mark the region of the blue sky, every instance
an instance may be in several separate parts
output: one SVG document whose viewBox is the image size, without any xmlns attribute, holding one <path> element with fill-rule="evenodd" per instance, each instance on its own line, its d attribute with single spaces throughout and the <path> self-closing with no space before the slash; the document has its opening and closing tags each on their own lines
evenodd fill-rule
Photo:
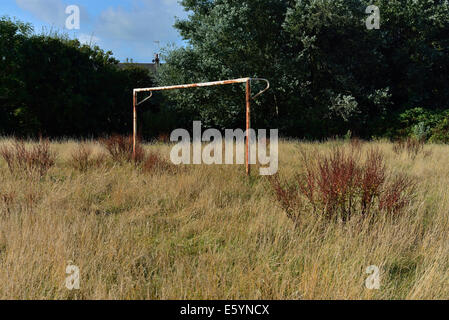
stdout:
<svg viewBox="0 0 449 320">
<path fill-rule="evenodd" d="M 177 16 L 183 18 L 188 15 L 179 4 L 177 0 L 0 0 L 0 16 L 6 15 L 33 24 L 36 32 L 53 29 L 58 29 L 87 43 L 96 43 L 103 49 L 113 51 L 115 57 L 123 62 L 127 58 L 133 58 L 135 62 L 151 62 L 155 53 L 159 51 L 158 47 L 162 48 L 173 43 L 180 46 L 184 43 L 176 31 L 172 26 Z M 81 10 L 80 30 L 64 30 L 65 22 L 68 16 L 65 12 L 68 5 L 77 5 Z M 160 41 L 159 45 L 153 41 Z"/>
</svg>

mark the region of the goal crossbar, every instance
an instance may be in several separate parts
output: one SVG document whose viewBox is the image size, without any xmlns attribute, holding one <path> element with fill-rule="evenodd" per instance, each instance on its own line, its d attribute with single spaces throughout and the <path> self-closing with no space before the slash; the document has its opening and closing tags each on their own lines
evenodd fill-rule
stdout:
<svg viewBox="0 0 449 320">
<path fill-rule="evenodd" d="M 159 91 L 194 88 L 215 86 L 237 84 L 242 83 L 246 83 L 246 136 L 246 172 L 248 176 L 250 173 L 249 155 L 250 151 L 250 126 L 251 104 L 251 100 L 254 100 L 265 92 L 270 89 L 270 83 L 267 79 L 259 78 L 241 78 L 237 79 L 207 82 L 178 85 L 147 88 L 139 88 L 133 90 L 133 157 L 135 160 L 136 154 L 137 132 L 137 107 L 152 97 L 154 91 Z M 267 87 L 252 97 L 251 95 L 251 81 L 261 81 L 266 82 Z M 138 93 L 142 93 L 143 92 L 150 92 L 150 96 L 139 102 L 137 100 Z"/>
</svg>

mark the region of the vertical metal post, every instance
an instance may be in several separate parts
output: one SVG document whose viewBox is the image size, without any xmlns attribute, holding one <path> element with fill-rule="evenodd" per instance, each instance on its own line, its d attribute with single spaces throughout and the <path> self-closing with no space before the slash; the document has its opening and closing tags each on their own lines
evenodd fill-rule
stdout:
<svg viewBox="0 0 449 320">
<path fill-rule="evenodd" d="M 246 136 L 246 173 L 249 177 L 250 173 L 250 128 L 251 126 L 250 121 L 251 109 L 250 111 L 251 105 L 251 85 L 250 80 L 249 78 L 246 82 L 246 127 L 247 131 Z"/>
<path fill-rule="evenodd" d="M 137 112 L 136 107 L 137 93 L 135 92 L 133 92 L 133 159 L 135 162 L 136 158 L 136 150 L 137 128 Z"/>
</svg>

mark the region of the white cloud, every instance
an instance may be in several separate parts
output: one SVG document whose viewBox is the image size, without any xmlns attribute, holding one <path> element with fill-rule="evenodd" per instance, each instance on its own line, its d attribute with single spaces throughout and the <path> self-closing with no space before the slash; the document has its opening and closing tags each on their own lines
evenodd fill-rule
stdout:
<svg viewBox="0 0 449 320">
<path fill-rule="evenodd" d="M 183 12 L 178 5 L 176 0 L 146 0 L 138 2 L 141 5 L 134 5 L 131 9 L 127 10 L 120 6 L 115 8 L 110 7 L 102 12 L 99 18 L 97 29 L 99 33 L 108 35 L 118 40 L 154 40 L 174 38 L 177 33 L 172 27 L 175 21 L 175 15 L 181 15 Z"/>
<path fill-rule="evenodd" d="M 21 8 L 33 14 L 37 18 L 45 22 L 59 27 L 63 27 L 66 19 L 65 10 L 66 7 L 61 0 L 16 0 L 17 5 Z"/>
<path fill-rule="evenodd" d="M 82 33 L 78 35 L 78 40 L 83 44 L 91 45 L 98 44 L 98 41 L 99 43 L 101 39 L 97 37 L 92 34 L 88 34 Z"/>
<path fill-rule="evenodd" d="M 44 22 L 57 27 L 61 28 L 65 28 L 65 22 L 68 16 L 65 12 L 67 7 L 70 4 L 66 3 L 61 0 L 16 0 L 17 5 L 22 9 L 28 11 L 38 19 Z M 83 28 L 83 24 L 87 23 L 89 19 L 89 16 L 86 9 L 82 6 L 80 6 L 81 14 L 81 28 Z"/>
<path fill-rule="evenodd" d="M 153 55 L 158 49 L 158 45 L 153 41 L 160 41 L 161 48 L 171 43 L 181 41 L 177 32 L 173 27 L 175 16 L 184 17 L 186 14 L 182 7 L 178 4 L 178 0 L 128 0 L 124 6 L 109 6 L 94 17 L 89 17 L 87 10 L 81 6 L 81 29 L 78 35 L 74 35 L 83 43 L 99 43 L 104 50 L 111 50 L 123 60 L 127 57 L 144 62 L 149 62 L 153 59 Z M 65 10 L 71 0 L 15 0 L 19 7 L 31 13 L 38 19 L 46 23 L 59 28 L 64 28 L 67 17 Z"/>
<path fill-rule="evenodd" d="M 133 50 L 133 57 L 145 57 L 146 60 L 150 60 L 157 47 L 154 41 L 160 41 L 161 46 L 178 41 L 179 37 L 177 32 L 173 27 L 175 20 L 175 16 L 184 16 L 184 11 L 176 0 L 141 0 L 143 1 L 134 2 L 132 7 L 126 9 L 120 6 L 116 7 L 110 7 L 103 11 L 100 15 L 95 28 L 98 35 L 104 40 L 108 39 L 113 45 L 113 47 L 118 47 L 121 43 L 126 42 Z"/>
</svg>

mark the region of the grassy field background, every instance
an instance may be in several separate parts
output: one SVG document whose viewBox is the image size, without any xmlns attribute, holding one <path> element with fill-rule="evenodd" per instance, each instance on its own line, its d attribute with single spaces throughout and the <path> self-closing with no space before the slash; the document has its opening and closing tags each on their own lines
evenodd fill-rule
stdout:
<svg viewBox="0 0 449 320">
<path fill-rule="evenodd" d="M 381 218 L 374 224 L 356 218 L 345 224 L 327 222 L 311 212 L 301 212 L 301 222 L 296 227 L 277 203 L 267 179 L 255 175 L 247 179 L 243 166 L 185 166 L 173 172 L 159 171 L 147 172 L 129 163 L 121 164 L 108 160 L 85 171 L 75 170 L 70 156 L 80 145 L 74 141 L 52 142 L 51 149 L 57 154 L 56 165 L 42 178 L 10 173 L 5 161 L 0 157 L 0 299 L 422 299 L 449 298 L 449 146 L 429 145 L 415 159 L 405 152 L 394 153 L 392 144 L 385 142 L 363 143 L 362 149 L 378 146 L 385 155 L 387 166 L 392 172 L 404 172 L 417 179 L 417 195 L 411 206 L 395 219 Z M 344 142 L 333 141 L 321 144 L 284 141 L 279 146 L 281 176 L 289 180 L 301 165 L 299 154 L 301 150 L 327 150 L 336 144 L 350 145 Z M 65 288 L 66 268 L 70 260 L 81 269 L 81 290 L 70 291 Z M 381 290 L 369 290 L 365 287 L 366 267 L 377 265 L 381 271 Z M 145 145 L 145 149 L 159 152 L 168 160 L 171 146 L 166 144 Z M 103 148 L 95 142 L 88 142 L 96 155 L 103 153 Z M 8 145 L 12 140 L 2 139 L 0 145 Z"/>
</svg>

